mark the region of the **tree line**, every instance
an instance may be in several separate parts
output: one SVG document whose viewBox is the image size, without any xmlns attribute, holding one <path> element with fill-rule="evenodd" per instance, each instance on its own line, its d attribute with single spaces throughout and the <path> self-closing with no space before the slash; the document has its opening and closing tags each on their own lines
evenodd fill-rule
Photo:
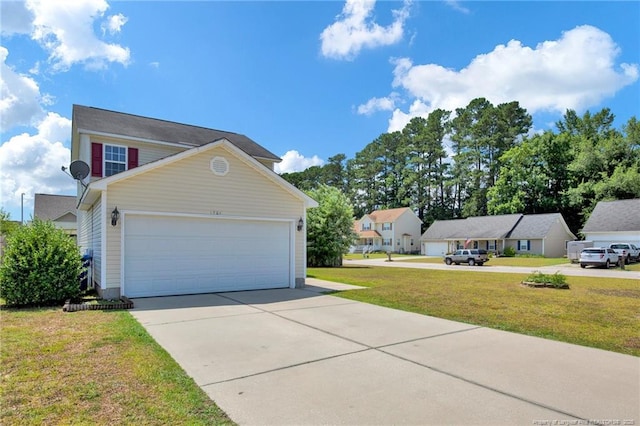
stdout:
<svg viewBox="0 0 640 426">
<path fill-rule="evenodd" d="M 613 128 L 614 116 L 607 107 L 592 115 L 589 110 L 581 116 L 569 109 L 555 125 L 556 129 L 532 134 L 532 117 L 515 101 L 495 106 L 485 98 L 477 98 L 455 112 L 437 109 L 425 117 L 415 117 L 400 131 L 382 134 L 349 159 L 342 153 L 330 157 L 325 165 L 312 167 L 300 172 L 286 173 L 281 176 L 303 191 L 315 190 L 322 184 L 340 189 L 352 201 L 355 217 L 375 210 L 408 206 L 414 210 L 427 228 L 434 220 L 514 213 L 527 214 L 561 212 L 574 234 L 579 231 L 598 201 L 640 197 L 640 126 L 636 117 L 632 117 L 619 129 Z"/>
</svg>

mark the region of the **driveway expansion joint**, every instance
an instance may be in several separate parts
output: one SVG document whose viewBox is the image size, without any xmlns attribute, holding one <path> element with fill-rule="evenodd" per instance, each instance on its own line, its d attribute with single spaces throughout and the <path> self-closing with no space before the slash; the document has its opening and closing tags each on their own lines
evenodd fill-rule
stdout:
<svg viewBox="0 0 640 426">
<path fill-rule="evenodd" d="M 395 354 L 386 351 L 382 348 L 377 350 L 383 353 L 399 359 L 430 370 L 435 372 L 466 383 L 471 385 L 480 387 L 489 391 L 511 398 L 545 409 L 555 412 L 561 415 L 568 416 L 576 420 L 583 421 L 587 421 L 588 419 L 552 406 L 523 397 L 482 383 L 474 380 L 469 379 L 454 373 L 426 364 Z"/>
<path fill-rule="evenodd" d="M 347 352 L 325 357 L 301 362 L 296 363 L 272 369 L 241 376 L 200 385 L 203 387 L 207 386 L 211 386 L 223 383 L 231 382 L 243 379 L 262 375 L 270 373 L 289 369 L 301 366 L 320 362 L 338 358 L 346 356 L 366 352 L 373 350 L 370 348 L 366 348 L 358 350 Z"/>
<path fill-rule="evenodd" d="M 429 365 L 385 351 L 384 349 L 392 346 L 454 334 L 467 332 L 485 328 L 486 327 L 476 326 L 446 333 L 399 342 L 377 346 L 372 346 L 293 319 L 280 315 L 275 311 L 269 311 L 259 306 L 243 302 L 226 295 L 219 295 L 228 299 L 259 310 L 285 320 L 358 345 L 366 347 L 364 349 L 335 355 L 315 360 L 311 360 L 285 366 L 279 368 L 257 373 L 202 385 L 201 386 L 210 386 L 226 382 L 234 381 L 246 378 L 288 369 L 300 366 L 342 357 L 353 354 L 365 352 L 372 350 L 421 367 L 480 388 L 532 405 L 555 412 L 561 415 L 568 416 L 579 421 L 586 421 L 587 419 L 552 406 L 510 393 L 499 389 Z"/>
<path fill-rule="evenodd" d="M 262 314 L 265 313 L 261 310 L 258 312 L 249 312 L 237 314 L 220 315 L 207 317 L 201 317 L 181 320 L 162 322 L 163 323 L 144 324 L 145 327 L 151 327 L 167 325 L 183 323 L 195 322 L 213 320 L 220 318 L 226 318 L 242 316 Z"/>
<path fill-rule="evenodd" d="M 391 343 L 374 347 L 371 347 L 371 349 L 381 350 L 385 348 L 396 346 L 404 344 L 409 343 L 441 337 L 442 337 L 454 334 L 463 333 L 480 329 L 484 329 L 486 327 L 476 326 L 475 327 L 467 328 L 433 335 L 420 337 L 398 342 Z"/>
</svg>

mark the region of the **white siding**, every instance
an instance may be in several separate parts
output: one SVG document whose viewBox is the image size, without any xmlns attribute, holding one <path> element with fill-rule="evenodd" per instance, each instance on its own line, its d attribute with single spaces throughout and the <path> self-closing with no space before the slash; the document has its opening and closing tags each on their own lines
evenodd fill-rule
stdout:
<svg viewBox="0 0 640 426">
<path fill-rule="evenodd" d="M 585 233 L 585 240 L 589 241 L 593 241 L 595 247 L 605 247 L 613 243 L 622 242 L 631 243 L 637 246 L 640 246 L 640 231 L 628 231 L 628 232 L 590 233 Z"/>
<path fill-rule="evenodd" d="M 109 186 L 106 210 L 108 215 L 117 206 L 120 212 L 134 212 L 180 213 L 198 215 L 217 215 L 223 217 L 270 218 L 286 219 L 296 223 L 300 217 L 305 217 L 305 211 L 303 202 L 261 174 L 222 146 L 201 153 L 113 184 Z M 119 288 L 121 279 L 121 225 L 114 227 L 109 224 L 106 228 L 108 239 L 106 247 L 105 260 L 108 264 L 106 288 Z M 303 231 L 295 233 L 295 279 L 304 279 L 306 267 L 305 262 L 305 240 Z M 217 156 L 225 157 L 229 164 L 229 173 L 225 176 L 217 176 L 210 170 L 210 160 Z"/>
<path fill-rule="evenodd" d="M 80 253 L 84 254 L 90 251 L 93 257 L 91 273 L 92 279 L 95 283 L 100 284 L 101 280 L 100 272 L 102 264 L 101 241 L 101 201 L 99 198 L 96 203 L 87 211 L 81 210 L 78 211 L 78 233 L 77 242 L 80 249 Z"/>
<path fill-rule="evenodd" d="M 421 222 L 413 212 L 405 211 L 401 216 L 397 218 L 394 224 L 394 251 L 405 251 L 403 252 L 420 251 Z M 408 237 L 404 238 L 402 234 L 408 234 Z M 411 244 L 411 240 L 413 240 L 413 247 Z M 400 245 L 398 245 L 398 240 L 400 240 Z"/>
<path fill-rule="evenodd" d="M 102 244 L 101 207 L 102 203 L 100 198 L 94 205 L 92 211 L 93 218 L 92 225 L 92 232 L 93 236 L 92 240 L 93 258 L 93 281 L 102 287 L 101 277 L 103 256 L 102 249 Z"/>
</svg>

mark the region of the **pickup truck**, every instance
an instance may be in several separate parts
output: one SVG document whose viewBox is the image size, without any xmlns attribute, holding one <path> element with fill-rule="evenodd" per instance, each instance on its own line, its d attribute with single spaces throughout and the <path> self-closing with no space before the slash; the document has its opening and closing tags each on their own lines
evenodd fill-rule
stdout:
<svg viewBox="0 0 640 426">
<path fill-rule="evenodd" d="M 623 258 L 625 264 L 629 264 L 631 260 L 639 261 L 640 255 L 640 250 L 634 244 L 626 243 L 614 243 L 609 245 L 609 248 L 613 249 L 617 254 Z"/>
<path fill-rule="evenodd" d="M 452 254 L 448 254 L 444 256 L 444 261 L 447 265 L 451 265 L 453 263 L 457 265 L 461 263 L 466 263 L 470 266 L 476 265 L 481 266 L 489 260 L 486 250 L 470 249 L 461 249 L 456 251 Z"/>
</svg>

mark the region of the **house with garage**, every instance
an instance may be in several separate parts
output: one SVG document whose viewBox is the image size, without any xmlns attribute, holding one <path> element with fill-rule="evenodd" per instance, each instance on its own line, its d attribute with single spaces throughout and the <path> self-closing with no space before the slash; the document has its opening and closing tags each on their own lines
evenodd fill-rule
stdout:
<svg viewBox="0 0 640 426">
<path fill-rule="evenodd" d="M 421 237 L 421 254 L 433 256 L 440 256 L 454 251 L 461 248 L 483 249 L 498 254 L 503 253 L 506 247 L 511 247 L 519 254 L 529 254 L 542 255 L 546 257 L 561 257 L 565 255 L 567 242 L 577 239 L 570 230 L 560 213 L 526 215 L 519 214 L 473 217 L 464 219 L 444 220 L 437 220 L 429 227 Z"/>
<path fill-rule="evenodd" d="M 51 221 L 57 227 L 61 229 L 70 236 L 75 239 L 77 236 L 76 196 L 44 194 L 36 193 L 34 197 L 34 217 L 46 221 Z"/>
<path fill-rule="evenodd" d="M 630 243 L 640 247 L 640 199 L 626 199 L 628 200 L 605 201 L 599 201 L 586 222 L 581 232 L 584 236 L 585 240 L 593 242 L 594 246 L 607 246 L 613 243 Z"/>
<path fill-rule="evenodd" d="M 359 220 L 354 221 L 354 231 L 358 237 L 356 243 L 352 248 L 351 252 L 363 252 L 380 251 L 398 253 L 408 253 L 419 252 L 419 241 L 422 222 L 410 208 L 404 208 L 377 210 L 365 215 Z"/>
<path fill-rule="evenodd" d="M 316 202 L 277 175 L 272 168 L 281 159 L 245 135 L 85 106 L 73 105 L 71 160 L 87 163 L 87 177 L 79 180 L 77 201 L 78 244 L 83 252 L 92 256 L 90 280 L 103 297 L 144 297 L 272 288 L 300 287 L 304 285 L 306 273 L 306 209 L 318 206 Z"/>
</svg>

